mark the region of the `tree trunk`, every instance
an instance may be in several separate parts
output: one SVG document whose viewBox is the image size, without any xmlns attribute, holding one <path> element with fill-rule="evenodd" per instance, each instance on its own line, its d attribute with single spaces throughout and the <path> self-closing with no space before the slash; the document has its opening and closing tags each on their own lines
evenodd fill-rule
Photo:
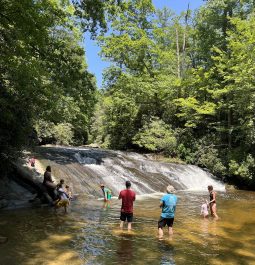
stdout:
<svg viewBox="0 0 255 265">
<path fill-rule="evenodd" d="M 177 75 L 180 80 L 181 77 L 180 62 L 180 56 L 179 41 L 179 34 L 177 26 L 176 29 L 176 46 L 177 62 Z"/>
<path fill-rule="evenodd" d="M 228 110 L 228 148 L 231 149 L 232 147 L 232 129 L 233 131 L 232 126 L 232 110 L 230 107 Z"/>
</svg>

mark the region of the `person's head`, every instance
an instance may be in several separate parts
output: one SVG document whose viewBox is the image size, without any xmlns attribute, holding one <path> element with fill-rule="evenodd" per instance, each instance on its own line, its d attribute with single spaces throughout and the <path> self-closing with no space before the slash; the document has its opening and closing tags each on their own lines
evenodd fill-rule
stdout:
<svg viewBox="0 0 255 265">
<path fill-rule="evenodd" d="M 104 184 L 100 184 L 101 189 L 104 189 L 105 185 Z"/>
<path fill-rule="evenodd" d="M 168 185 L 166 189 L 166 191 L 169 195 L 170 194 L 175 192 L 175 188 L 171 185 Z"/>
<path fill-rule="evenodd" d="M 71 188 L 67 185 L 64 187 L 67 189 Z"/>
<path fill-rule="evenodd" d="M 51 166 L 47 166 L 46 169 L 46 171 L 51 172 Z"/>
<path fill-rule="evenodd" d="M 201 198 L 201 200 L 202 204 L 206 204 L 204 203 L 208 204 L 208 203 L 207 199 L 203 198 Z"/>
<path fill-rule="evenodd" d="M 210 193 L 213 189 L 213 186 L 212 185 L 208 185 L 208 190 Z"/>
<path fill-rule="evenodd" d="M 60 184 L 63 185 L 64 183 L 64 179 L 60 179 Z"/>
<path fill-rule="evenodd" d="M 128 190 L 131 186 L 131 182 L 130 181 L 126 181 L 126 187 Z"/>
</svg>

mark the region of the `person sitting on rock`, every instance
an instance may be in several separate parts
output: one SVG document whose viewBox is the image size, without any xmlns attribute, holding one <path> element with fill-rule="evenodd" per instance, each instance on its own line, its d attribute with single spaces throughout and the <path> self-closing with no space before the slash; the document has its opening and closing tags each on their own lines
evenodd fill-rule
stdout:
<svg viewBox="0 0 255 265">
<path fill-rule="evenodd" d="M 56 198 L 55 190 L 56 186 L 57 185 L 55 185 L 51 175 L 51 168 L 52 167 L 48 166 L 47 165 L 46 170 L 44 174 L 43 185 L 45 187 L 46 191 L 50 197 L 53 202 Z"/>
</svg>

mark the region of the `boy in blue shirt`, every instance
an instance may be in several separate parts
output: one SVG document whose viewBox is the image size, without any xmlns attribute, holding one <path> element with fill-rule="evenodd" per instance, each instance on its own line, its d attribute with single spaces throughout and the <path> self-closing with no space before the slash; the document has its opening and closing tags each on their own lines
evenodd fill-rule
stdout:
<svg viewBox="0 0 255 265">
<path fill-rule="evenodd" d="M 162 209 L 162 211 L 160 219 L 158 222 L 158 233 L 160 238 L 163 237 L 163 227 L 168 226 L 168 232 L 170 236 L 171 234 L 172 236 L 173 232 L 172 228 L 174 220 L 175 212 L 177 201 L 178 200 L 176 195 L 173 194 L 175 191 L 174 187 L 170 185 L 168 186 L 167 187 L 167 194 L 166 194 L 161 198 L 160 202 L 160 206 Z"/>
</svg>

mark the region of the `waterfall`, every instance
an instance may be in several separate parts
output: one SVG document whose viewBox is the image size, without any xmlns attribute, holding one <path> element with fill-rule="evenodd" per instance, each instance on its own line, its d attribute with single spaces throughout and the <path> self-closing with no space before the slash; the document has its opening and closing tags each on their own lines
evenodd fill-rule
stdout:
<svg viewBox="0 0 255 265">
<path fill-rule="evenodd" d="M 177 190 L 202 190 L 206 191 L 208 185 L 212 185 L 216 191 L 221 191 L 225 190 L 224 184 L 215 179 L 213 175 L 196 166 L 160 162 L 146 158 L 146 156 L 131 152 L 126 152 L 86 148 L 62 147 L 40 147 L 38 151 L 44 160 L 47 160 L 53 169 L 53 174 L 58 178 L 64 178 L 66 182 L 71 184 L 76 192 L 85 193 L 92 195 L 99 195 L 101 192 L 99 187 L 100 183 L 103 183 L 112 190 L 114 195 L 118 194 L 120 190 L 124 188 L 125 180 L 130 180 L 133 188 L 137 194 L 147 194 L 159 192 L 164 192 L 167 185 L 172 184 Z"/>
</svg>

